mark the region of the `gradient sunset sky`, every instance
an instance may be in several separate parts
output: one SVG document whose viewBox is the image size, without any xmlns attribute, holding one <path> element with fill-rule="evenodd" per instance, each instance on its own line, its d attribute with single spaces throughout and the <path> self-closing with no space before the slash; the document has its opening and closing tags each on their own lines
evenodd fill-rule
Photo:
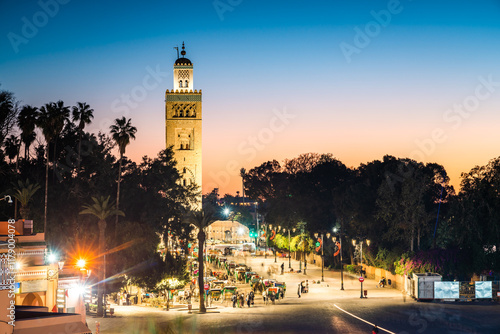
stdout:
<svg viewBox="0 0 500 334">
<path fill-rule="evenodd" d="M 250 169 L 272 158 L 280 161 L 310 152 L 331 153 L 348 166 L 356 167 L 360 164 L 382 158 L 385 154 L 443 164 L 456 188 L 461 174 L 500 155 L 500 1 L 315 1 L 208 0 L 204 1 L 99 1 L 63 0 L 19 1 L 7 0 L 1 2 L 0 27 L 0 89 L 11 90 L 22 103 L 37 106 L 61 99 L 70 106 L 85 101 L 94 109 L 95 119 L 87 130 L 108 132 L 113 119 L 126 115 L 138 129 L 137 138 L 127 149 L 126 155 L 137 162 L 143 155 L 154 156 L 165 147 L 164 92 L 173 87 L 172 71 L 177 52 L 172 48 L 186 42 L 187 57 L 194 63 L 194 87 L 203 90 L 203 193 L 218 185 L 222 194 L 241 190 L 240 167 Z"/>
</svg>

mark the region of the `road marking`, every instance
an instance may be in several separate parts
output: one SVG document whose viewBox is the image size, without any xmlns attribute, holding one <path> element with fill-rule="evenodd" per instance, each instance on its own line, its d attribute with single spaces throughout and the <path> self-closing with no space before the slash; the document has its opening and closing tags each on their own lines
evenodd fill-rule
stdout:
<svg viewBox="0 0 500 334">
<path fill-rule="evenodd" d="M 349 312 L 344 310 L 335 304 L 334 305 L 335 307 L 345 313 L 355 318 L 368 324 L 372 326 L 375 326 L 375 324 L 369 322 Z M 378 326 L 378 330 L 379 329 L 388 333 L 393 334 L 397 334 L 393 332 Z"/>
</svg>

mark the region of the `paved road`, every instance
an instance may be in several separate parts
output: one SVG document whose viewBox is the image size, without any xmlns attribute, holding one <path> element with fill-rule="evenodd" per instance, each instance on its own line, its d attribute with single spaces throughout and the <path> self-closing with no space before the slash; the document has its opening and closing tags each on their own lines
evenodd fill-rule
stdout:
<svg viewBox="0 0 500 334">
<path fill-rule="evenodd" d="M 333 333 L 369 333 L 374 322 L 380 327 L 380 333 L 422 333 L 427 334 L 440 333 L 500 333 L 500 305 L 487 303 L 450 304 L 442 303 L 418 303 L 408 298 L 404 299 L 399 291 L 387 288 L 379 289 L 373 280 L 367 280 L 364 285 L 368 290 L 368 298 L 360 299 L 360 284 L 355 277 L 344 276 L 344 291 L 340 290 L 339 272 L 325 271 L 325 282 L 321 284 L 311 284 L 312 280 L 321 279 L 321 269 L 308 265 L 307 275 L 292 273 L 277 275 L 277 279 L 286 281 L 288 290 L 284 300 L 274 305 L 263 305 L 258 297 L 255 307 L 250 308 L 234 309 L 229 305 L 217 305 L 206 314 L 188 314 L 186 310 L 177 310 L 165 311 L 137 306 L 115 306 L 118 317 L 110 319 L 101 319 L 101 333 Z M 262 272 L 274 263 L 274 258 L 250 258 L 238 258 L 238 262 L 246 261 L 255 271 Z M 309 279 L 310 292 L 299 298 L 296 293 L 298 284 L 303 279 Z M 96 318 L 88 317 L 88 324 L 94 331 Z M 288 270 L 288 261 L 278 259 L 277 266 L 284 262 Z M 298 269 L 298 262 L 292 261 L 293 268 Z"/>
</svg>

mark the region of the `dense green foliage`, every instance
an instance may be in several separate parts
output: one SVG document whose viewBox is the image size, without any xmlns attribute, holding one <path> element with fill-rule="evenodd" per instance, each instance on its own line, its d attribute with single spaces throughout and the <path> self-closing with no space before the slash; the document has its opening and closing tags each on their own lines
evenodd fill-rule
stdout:
<svg viewBox="0 0 500 334">
<path fill-rule="evenodd" d="M 471 172 L 463 175 L 462 190 L 457 196 L 442 165 L 431 163 L 424 164 L 410 159 L 403 159 L 390 156 L 361 165 L 357 168 L 348 168 L 329 154 L 315 154 L 309 153 L 284 162 L 268 161 L 244 173 L 245 194 L 259 201 L 259 207 L 268 224 L 291 229 L 306 221 L 306 229 L 310 236 L 316 233 L 330 233 L 337 238 L 342 234 L 344 263 L 352 262 L 358 255 L 350 239 L 371 241 L 370 247 L 365 244 L 363 251 L 363 262 L 392 271 L 404 272 L 432 270 L 447 276 L 458 277 L 469 277 L 474 273 L 500 269 L 499 255 L 496 251 L 500 245 L 500 192 L 500 158 L 492 160 L 487 166 L 474 168 Z M 333 255 L 337 246 L 332 239 L 324 238 L 325 266 L 337 266 L 339 262 Z M 287 249 L 288 239 L 277 234 L 274 244 L 281 249 Z"/>
<path fill-rule="evenodd" d="M 98 277 L 106 254 L 106 276 L 116 278 L 108 284 L 108 289 L 116 288 L 125 281 L 152 288 L 165 278 L 177 277 L 184 279 L 185 261 L 168 254 L 160 255 L 157 250 L 162 237 L 169 231 L 171 237 L 189 241 L 191 229 L 181 223 L 184 212 L 190 208 L 198 191 L 195 186 L 185 187 L 180 185 L 171 147 L 163 150 L 155 157 L 144 157 L 140 163 L 131 162 L 125 155 L 126 137 L 119 128 L 112 128 L 110 133 L 88 133 L 84 127 L 92 121 L 94 110 L 84 102 L 71 108 L 62 101 L 48 103 L 40 107 L 20 106 L 12 93 L 0 90 L 0 195 L 10 195 L 17 202 L 9 206 L 6 201 L 0 202 L 0 220 L 24 218 L 34 220 L 34 232 L 44 232 L 44 212 L 47 212 L 46 238 L 50 250 L 61 252 L 68 264 L 85 252 L 91 259 L 89 266 Z M 81 211 L 95 209 L 96 202 L 92 199 L 106 199 L 109 206 L 116 206 L 118 180 L 120 180 L 119 208 L 126 215 L 118 220 L 115 212 L 104 218 L 106 224 L 96 214 L 78 215 Z M 124 122 L 130 139 L 136 135 L 130 119 Z M 98 251 L 99 235 L 104 236 L 104 251 Z M 115 123 L 119 125 L 124 121 L 118 118 Z"/>
<path fill-rule="evenodd" d="M 330 233 L 338 239 L 342 235 L 344 263 L 352 262 L 357 255 L 350 239 L 370 239 L 372 244 L 363 248 L 364 262 L 397 272 L 434 270 L 448 276 L 469 277 L 474 273 L 500 269 L 500 158 L 493 159 L 485 166 L 478 166 L 463 174 L 460 193 L 456 194 L 442 165 L 386 156 L 351 169 L 330 155 L 309 153 L 283 162 L 268 161 L 248 171 L 241 170 L 245 194 L 252 204 L 239 197 L 226 196 L 222 202 L 233 211 L 232 217 L 253 229 L 257 209 L 265 218 L 265 224 L 291 231 L 290 246 L 287 232 L 278 232 L 273 243 L 279 249 L 314 253 L 313 233 Z M 186 214 L 192 207 L 199 189 L 180 185 L 171 147 L 162 151 L 155 157 L 145 157 L 138 164 L 124 156 L 126 144 L 137 135 L 130 119 L 118 118 L 111 133 L 89 133 L 84 130 L 92 120 L 94 111 L 84 102 L 71 108 L 62 101 L 50 102 L 42 106 L 20 106 L 13 93 L 0 90 L 0 195 L 10 195 L 18 201 L 9 207 L 6 201 L 0 202 L 0 219 L 21 218 L 33 219 L 35 232 L 43 232 L 46 215 L 46 238 L 52 250 L 90 249 L 97 253 L 98 220 L 90 215 L 77 214 L 96 197 L 116 197 L 125 217 L 107 219 L 105 235 L 107 254 L 107 275 L 153 287 L 162 280 L 180 274 L 185 263 L 169 253 L 160 256 L 157 247 L 162 238 L 174 238 L 186 249 L 192 227 L 181 223 Z M 339 266 L 339 260 L 333 256 L 336 246 L 332 238 L 324 237 L 325 262 L 327 266 Z M 222 205 L 216 195 L 205 197 L 215 205 Z M 122 126 L 128 129 L 128 137 L 119 136 Z M 102 254 L 94 254 L 96 263 L 102 260 Z M 78 254 L 67 252 L 68 259 Z"/>
</svg>

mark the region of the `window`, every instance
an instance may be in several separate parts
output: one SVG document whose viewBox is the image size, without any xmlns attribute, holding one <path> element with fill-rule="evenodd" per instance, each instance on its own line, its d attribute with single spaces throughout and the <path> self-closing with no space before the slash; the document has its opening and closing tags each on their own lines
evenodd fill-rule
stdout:
<svg viewBox="0 0 500 334">
<path fill-rule="evenodd" d="M 183 87 L 182 80 L 179 80 L 179 87 L 182 88 Z"/>
<path fill-rule="evenodd" d="M 189 87 L 188 82 L 188 80 L 185 80 L 185 87 L 188 88 Z"/>
</svg>

